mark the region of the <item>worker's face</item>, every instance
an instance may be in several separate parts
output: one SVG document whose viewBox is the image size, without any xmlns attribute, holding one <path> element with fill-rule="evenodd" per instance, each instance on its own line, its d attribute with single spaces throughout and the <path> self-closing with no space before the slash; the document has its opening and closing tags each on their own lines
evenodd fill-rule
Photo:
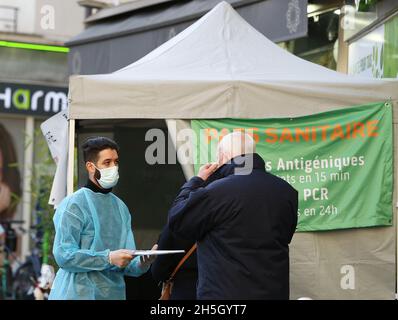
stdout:
<svg viewBox="0 0 398 320">
<path fill-rule="evenodd" d="M 105 149 L 101 151 L 100 151 L 98 155 L 98 159 L 96 163 L 94 165 L 91 161 L 86 163 L 86 167 L 89 173 L 93 175 L 95 174 L 96 167 L 99 169 L 110 168 L 108 167 L 118 166 L 119 164 L 119 159 L 117 151 L 112 149 Z"/>
</svg>

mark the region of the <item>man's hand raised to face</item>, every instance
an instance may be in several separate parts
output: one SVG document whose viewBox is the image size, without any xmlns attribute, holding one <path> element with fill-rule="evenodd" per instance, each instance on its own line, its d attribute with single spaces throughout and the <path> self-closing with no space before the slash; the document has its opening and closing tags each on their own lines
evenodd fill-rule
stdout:
<svg viewBox="0 0 398 320">
<path fill-rule="evenodd" d="M 218 164 L 216 163 L 210 163 L 203 165 L 199 170 L 199 172 L 197 176 L 206 181 L 210 175 L 216 171 L 218 167 Z"/>
</svg>

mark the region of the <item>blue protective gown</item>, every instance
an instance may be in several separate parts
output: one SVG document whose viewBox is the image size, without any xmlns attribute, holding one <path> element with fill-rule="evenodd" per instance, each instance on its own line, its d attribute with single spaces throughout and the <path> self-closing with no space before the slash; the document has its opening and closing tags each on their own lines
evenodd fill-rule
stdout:
<svg viewBox="0 0 398 320">
<path fill-rule="evenodd" d="M 124 275 L 137 277 L 148 271 L 149 267 L 142 271 L 139 265 L 139 257 L 134 258 L 127 267 L 123 269 L 109 264 L 109 251 L 121 249 L 136 249 L 133 233 L 131 229 L 131 217 L 127 206 L 117 197 L 111 193 L 106 194 L 94 192 L 87 188 L 82 188 L 63 200 L 57 209 L 54 217 L 54 221 L 56 233 L 54 242 L 53 253 L 56 261 L 60 268 L 55 278 L 49 298 L 53 300 L 64 299 L 82 299 L 86 300 L 101 299 L 125 299 L 125 288 Z"/>
</svg>

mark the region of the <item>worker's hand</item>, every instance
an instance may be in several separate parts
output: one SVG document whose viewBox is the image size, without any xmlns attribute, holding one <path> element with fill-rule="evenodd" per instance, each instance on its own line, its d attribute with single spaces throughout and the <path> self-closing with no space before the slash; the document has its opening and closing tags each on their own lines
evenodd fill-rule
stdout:
<svg viewBox="0 0 398 320">
<path fill-rule="evenodd" d="M 11 203 L 11 193 L 9 187 L 5 184 L 1 182 L 0 183 L 0 212 L 1 212 L 9 207 Z"/>
<path fill-rule="evenodd" d="M 199 177 L 205 181 L 209 178 L 208 177 L 218 169 L 218 164 L 216 163 L 210 163 L 203 165 L 199 170 L 198 177 Z"/>
<path fill-rule="evenodd" d="M 146 270 L 154 261 L 156 259 L 156 255 L 152 255 L 148 256 L 140 256 L 140 265 L 141 269 Z M 156 250 L 158 249 L 158 245 L 156 243 L 152 248 L 151 250 Z"/>
<path fill-rule="evenodd" d="M 120 250 L 112 251 L 109 254 L 109 260 L 110 264 L 114 265 L 120 268 L 125 268 L 131 261 L 131 260 L 135 258 L 135 256 L 133 255 L 131 250 L 121 249 Z"/>
</svg>

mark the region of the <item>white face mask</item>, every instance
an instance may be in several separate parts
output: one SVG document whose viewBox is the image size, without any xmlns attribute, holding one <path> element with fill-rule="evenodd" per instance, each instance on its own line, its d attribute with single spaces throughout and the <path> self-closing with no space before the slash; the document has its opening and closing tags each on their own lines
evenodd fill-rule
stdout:
<svg viewBox="0 0 398 320">
<path fill-rule="evenodd" d="M 119 166 L 115 166 L 107 168 L 101 169 L 94 167 L 99 171 L 101 176 L 100 179 L 96 179 L 102 188 L 107 189 L 113 188 L 117 183 L 119 178 L 118 167 Z"/>
</svg>

